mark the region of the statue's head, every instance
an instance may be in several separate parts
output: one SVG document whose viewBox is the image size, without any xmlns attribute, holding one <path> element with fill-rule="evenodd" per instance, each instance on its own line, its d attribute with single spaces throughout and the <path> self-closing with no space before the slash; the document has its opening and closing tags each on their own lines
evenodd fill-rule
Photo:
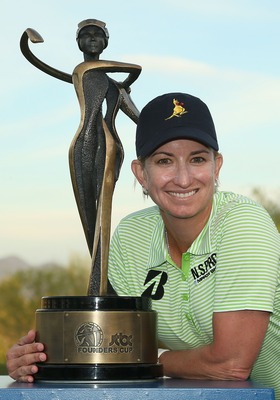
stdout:
<svg viewBox="0 0 280 400">
<path fill-rule="evenodd" d="M 78 43 L 80 49 L 82 50 L 80 47 L 79 40 L 81 36 L 82 33 L 91 28 L 89 27 L 94 27 L 98 29 L 103 32 L 105 42 L 104 47 L 105 49 L 108 45 L 109 33 L 105 23 L 102 21 L 95 19 L 88 19 L 81 21 L 78 25 L 78 29 L 76 33 L 76 39 Z"/>
</svg>

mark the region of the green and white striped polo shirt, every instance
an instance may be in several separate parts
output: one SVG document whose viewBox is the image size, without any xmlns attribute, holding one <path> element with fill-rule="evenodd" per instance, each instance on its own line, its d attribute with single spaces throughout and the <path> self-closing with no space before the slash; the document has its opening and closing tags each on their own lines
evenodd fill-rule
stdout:
<svg viewBox="0 0 280 400">
<path fill-rule="evenodd" d="M 279 276 L 280 254 L 280 236 L 270 217 L 264 208 L 244 196 L 226 192 L 217 192 L 214 196 L 211 215 L 203 230 L 186 253 L 182 254 L 182 268 L 178 268 L 169 256 L 164 236 L 164 225 L 157 206 L 136 212 L 124 218 L 117 227 L 111 242 L 109 261 L 109 278 L 118 295 L 140 296 L 144 293 L 151 296 L 153 308 L 158 312 L 158 336 L 160 344 L 172 350 L 189 349 L 211 343 L 213 339 L 212 324 L 212 312 L 219 312 L 241 310 L 261 310 L 271 312 L 270 323 L 262 349 L 252 371 L 252 378 L 270 386 L 278 385 L 280 394 L 280 328 L 280 293 Z"/>
</svg>

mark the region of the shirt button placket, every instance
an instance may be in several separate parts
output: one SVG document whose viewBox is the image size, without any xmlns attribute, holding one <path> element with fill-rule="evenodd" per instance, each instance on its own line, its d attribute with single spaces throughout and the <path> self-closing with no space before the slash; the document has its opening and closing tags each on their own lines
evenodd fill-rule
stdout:
<svg viewBox="0 0 280 400">
<path fill-rule="evenodd" d="M 191 317 L 189 311 L 189 306 L 188 281 L 187 281 L 190 268 L 190 254 L 185 252 L 182 256 L 182 289 L 181 293 L 182 293 L 183 308 L 183 312 L 186 319 L 191 320 Z"/>
</svg>

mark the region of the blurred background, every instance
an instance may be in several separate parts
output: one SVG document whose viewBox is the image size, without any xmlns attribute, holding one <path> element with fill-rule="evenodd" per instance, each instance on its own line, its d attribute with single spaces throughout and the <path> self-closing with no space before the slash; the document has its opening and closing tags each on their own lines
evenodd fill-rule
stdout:
<svg viewBox="0 0 280 400">
<path fill-rule="evenodd" d="M 34 310 L 40 306 L 40 296 L 55 294 L 85 294 L 89 269 L 89 256 L 71 185 L 68 163 L 68 149 L 79 124 L 80 111 L 73 85 L 55 79 L 35 68 L 20 54 L 19 43 L 22 33 L 29 27 L 38 31 L 44 39 L 44 43 L 30 45 L 31 49 L 40 60 L 69 74 L 83 59 L 75 40 L 77 25 L 83 19 L 96 18 L 106 22 L 110 35 L 109 44 L 100 58 L 140 64 L 143 69 L 139 78 L 132 86 L 132 97 L 139 110 L 153 97 L 171 91 L 184 91 L 199 97 L 208 104 L 214 119 L 224 163 L 220 179 L 220 190 L 230 190 L 254 197 L 268 208 L 279 228 L 279 203 L 280 87 L 280 3 L 275 0 L 264 1 L 254 0 L 185 0 L 180 3 L 168 0 L 115 1 L 29 0 L 18 2 L 1 0 L 0 75 L 1 85 L 0 108 L 0 301 L 0 364 L 9 345 L 33 325 Z M 143 199 L 141 188 L 136 185 L 130 169 L 130 162 L 134 157 L 135 124 L 120 112 L 117 121 L 117 128 L 125 150 L 125 159 L 113 199 L 112 231 L 123 216 L 131 212 L 152 205 L 151 201 Z"/>
</svg>

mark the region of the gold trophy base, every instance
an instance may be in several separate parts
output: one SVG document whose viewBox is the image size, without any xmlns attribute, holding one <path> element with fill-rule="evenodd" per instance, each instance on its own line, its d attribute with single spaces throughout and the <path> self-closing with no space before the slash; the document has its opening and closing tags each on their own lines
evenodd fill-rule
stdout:
<svg viewBox="0 0 280 400">
<path fill-rule="evenodd" d="M 137 380 L 156 379 L 163 375 L 162 365 L 157 363 L 157 334 L 156 330 L 157 318 L 156 312 L 152 311 L 150 299 L 142 297 L 96 296 L 52 296 L 42 298 L 42 308 L 36 311 L 36 327 L 37 335 L 36 340 L 44 343 L 48 361 L 44 363 L 38 363 L 38 372 L 35 376 L 35 380 L 70 381 L 79 381 L 83 382 Z"/>
</svg>

